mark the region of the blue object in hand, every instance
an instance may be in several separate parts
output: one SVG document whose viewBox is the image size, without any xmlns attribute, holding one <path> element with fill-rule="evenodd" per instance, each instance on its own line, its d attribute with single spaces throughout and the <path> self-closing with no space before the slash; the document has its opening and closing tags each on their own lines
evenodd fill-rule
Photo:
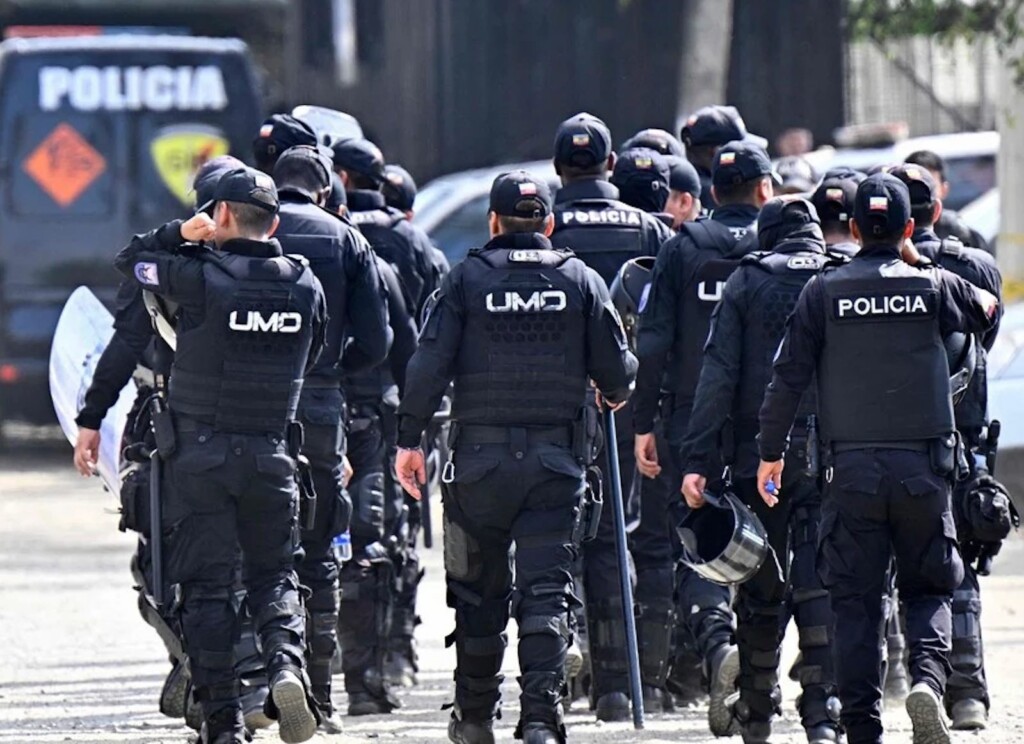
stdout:
<svg viewBox="0 0 1024 744">
<path fill-rule="evenodd" d="M 764 488 L 766 492 L 772 495 L 777 495 L 777 489 L 774 481 L 770 480 L 765 483 Z"/>
</svg>

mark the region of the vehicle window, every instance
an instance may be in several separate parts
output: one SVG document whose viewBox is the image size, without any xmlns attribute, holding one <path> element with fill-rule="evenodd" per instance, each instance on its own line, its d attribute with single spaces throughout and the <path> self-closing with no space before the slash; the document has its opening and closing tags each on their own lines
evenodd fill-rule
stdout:
<svg viewBox="0 0 1024 744">
<path fill-rule="evenodd" d="M 999 335 L 993 347 L 988 353 L 986 361 L 988 378 L 991 380 L 1004 379 L 1024 378 L 1024 337 L 1024 333 L 1017 331 L 1009 331 L 1004 329 Z"/>
<path fill-rule="evenodd" d="M 947 179 L 950 184 L 950 191 L 944 203 L 949 209 L 958 210 L 987 192 L 996 185 L 996 164 L 994 155 L 982 155 L 963 158 L 950 158 L 946 159 L 947 171 Z"/>
<path fill-rule="evenodd" d="M 439 249 L 444 253 L 452 265 L 462 260 L 471 248 L 483 246 L 489 239 L 487 216 L 490 195 L 484 194 L 467 202 L 449 215 L 431 231 L 430 236 Z"/>
</svg>

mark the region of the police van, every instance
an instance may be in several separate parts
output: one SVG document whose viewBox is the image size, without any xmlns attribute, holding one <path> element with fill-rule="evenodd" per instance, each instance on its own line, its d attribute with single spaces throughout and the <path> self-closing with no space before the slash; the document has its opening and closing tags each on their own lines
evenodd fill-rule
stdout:
<svg viewBox="0 0 1024 744">
<path fill-rule="evenodd" d="M 0 44 L 0 419 L 45 423 L 54 419 L 47 391 L 47 360 L 54 327 L 64 302 L 73 288 L 84 283 L 109 305 L 119 280 L 111 264 L 114 253 L 133 235 L 190 212 L 194 198 L 190 187 L 195 170 L 206 160 L 225 154 L 246 158 L 263 113 L 256 78 L 246 45 L 239 40 L 157 35 L 103 35 L 65 38 L 14 38 Z"/>
</svg>

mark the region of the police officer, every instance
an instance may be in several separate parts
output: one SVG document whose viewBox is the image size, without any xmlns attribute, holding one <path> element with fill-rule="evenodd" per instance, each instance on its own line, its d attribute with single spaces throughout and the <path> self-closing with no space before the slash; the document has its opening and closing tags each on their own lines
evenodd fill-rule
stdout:
<svg viewBox="0 0 1024 744">
<path fill-rule="evenodd" d="M 624 142 L 620 148 L 620 152 L 639 147 L 651 149 L 664 156 L 685 157 L 685 149 L 680 141 L 670 133 L 665 130 L 657 128 L 648 128 L 639 131 Z"/>
<path fill-rule="evenodd" d="M 374 252 L 397 268 L 404 287 L 407 305 L 418 315 L 428 297 L 437 287 L 440 280 L 432 244 L 424 232 L 409 221 L 403 212 L 387 206 L 382 189 L 385 163 L 383 155 L 377 146 L 366 140 L 348 139 L 333 144 L 334 166 L 345 185 L 349 213 L 373 247 Z"/>
<path fill-rule="evenodd" d="M 950 209 L 943 209 L 934 223 L 934 232 L 941 238 L 956 237 L 965 245 L 991 253 L 991 248 L 983 237 L 979 233 L 964 222 L 957 213 Z M 921 150 L 910 154 L 906 159 L 906 164 L 918 165 L 928 170 L 935 183 L 937 196 L 941 200 L 946 200 L 950 190 L 950 184 L 947 179 L 945 160 L 935 152 L 927 150 Z"/>
<path fill-rule="evenodd" d="M 972 456 L 968 458 L 970 475 L 956 484 L 953 499 L 956 506 L 965 568 L 965 580 L 953 595 L 952 674 L 947 683 L 945 703 L 955 729 L 971 730 L 985 728 L 990 703 L 985 676 L 980 622 L 981 606 L 980 590 L 975 562 L 979 557 L 980 546 L 963 537 L 972 531 L 963 508 L 972 498 L 979 479 L 986 475 L 984 431 L 987 426 L 987 380 L 985 372 L 985 354 L 993 345 L 998 329 L 998 320 L 983 337 L 977 366 L 965 396 L 954 408 L 957 429 Z M 890 172 L 905 183 L 911 198 L 911 212 L 915 225 L 912 241 L 919 254 L 974 285 L 1002 299 L 1002 280 L 994 259 L 984 251 L 963 245 L 956 237 L 939 238 L 934 229 L 942 214 L 940 188 L 926 168 L 918 165 L 901 165 Z"/>
<path fill-rule="evenodd" d="M 686 157 L 695 167 L 701 179 L 702 189 L 701 201 L 705 209 L 712 210 L 717 206 L 712 194 L 712 172 L 716 154 L 720 148 L 728 143 L 736 141 L 748 141 L 765 149 L 767 143 L 760 138 L 748 133 L 744 121 L 736 108 L 731 106 L 711 105 L 700 109 L 689 116 L 681 130 L 680 136 L 686 148 Z"/>
<path fill-rule="evenodd" d="M 385 676 L 393 686 L 414 686 L 418 667 L 414 636 L 415 628 L 421 622 L 415 610 L 419 582 L 423 575 L 417 550 L 417 544 L 422 524 L 422 512 L 420 502 L 404 496 L 404 490 L 393 481 L 391 466 L 385 469 L 386 492 L 396 491 L 399 498 L 389 501 L 386 516 L 390 534 L 396 534 L 397 520 L 405 509 L 407 522 L 405 529 L 407 537 L 395 577 L 394 598 L 389 646 L 386 661 Z M 413 177 L 401 166 L 389 163 L 385 165 L 383 191 L 387 205 L 402 212 L 410 222 L 414 218 L 417 187 Z M 383 421 L 388 434 L 389 460 L 393 463 L 396 432 L 393 408 L 387 407 Z M 435 247 L 431 251 L 430 256 L 436 277 L 443 278 L 450 270 L 450 265 L 444 253 Z M 444 434 L 442 425 L 434 422 L 428 429 L 426 440 L 428 445 Z"/>
<path fill-rule="evenodd" d="M 445 563 L 449 605 L 456 610 L 456 693 L 449 737 L 459 744 L 489 744 L 495 741 L 491 725 L 498 711 L 501 666 L 510 607 L 519 627 L 521 715 L 517 733 L 528 744 L 554 744 L 566 741 L 560 705 L 566 651 L 572 638 L 570 614 L 578 602 L 573 592 L 572 570 L 579 546 L 586 498 L 584 464 L 591 445 L 579 427 L 591 378 L 608 405 L 620 406 L 628 397 L 636 366 L 601 279 L 570 251 L 555 249 L 546 236 L 552 232 L 551 199 L 546 183 L 521 170 L 497 177 L 491 189 L 489 223 L 492 240 L 481 249 L 475 249 L 445 278 L 438 302 L 423 327 L 418 350 L 408 369 L 407 392 L 400 408 L 397 475 L 408 492 L 418 495 L 426 476 L 420 436 L 454 377 L 453 456 L 448 468 L 444 518 Z M 508 553 L 514 540 L 515 583 Z"/>
<path fill-rule="evenodd" d="M 780 159 L 776 165 L 776 171 L 781 179 L 781 184 L 778 190 L 780 194 L 801 194 L 808 195 L 814 190 L 818 180 L 818 176 L 813 167 L 805 158 L 798 156 L 789 156 Z"/>
<path fill-rule="evenodd" d="M 678 231 L 684 223 L 697 219 L 702 209 L 701 199 L 702 189 L 701 181 L 696 169 L 689 161 L 684 158 L 675 156 L 668 156 L 669 166 L 669 196 L 663 209 L 672 217 L 671 228 Z"/>
<path fill-rule="evenodd" d="M 668 242 L 656 261 L 649 299 L 641 315 L 637 344 L 640 367 L 634 404 L 636 466 L 646 478 L 655 478 L 668 468 L 670 481 L 679 484 L 682 478 L 680 445 L 688 425 L 712 311 L 728 278 L 743 257 L 757 247 L 755 225 L 759 210 L 773 195 L 772 167 L 765 150 L 753 144 L 734 142 L 722 147 L 715 158 L 712 192 L 719 205 L 710 218 L 684 224 L 678 235 Z M 726 735 L 733 727 L 733 718 L 724 699 L 733 692 L 739 661 L 734 644 L 728 589 L 707 582 L 689 569 L 679 570 L 679 606 L 710 681 L 709 727 L 717 735 Z M 659 457 L 655 421 L 659 414 L 673 457 L 666 463 Z"/>
<path fill-rule="evenodd" d="M 610 285 L 623 264 L 631 258 L 656 255 L 661 245 L 671 234 L 666 225 L 656 218 L 621 201 L 618 189 L 609 180 L 609 173 L 614 169 L 616 158 L 611 148 L 611 134 L 604 122 L 588 113 L 580 113 L 561 123 L 556 132 L 554 147 L 554 166 L 563 186 L 555 193 L 553 246 L 571 250 Z M 586 626 L 591 660 L 592 682 L 590 691 L 599 720 L 625 720 L 629 715 L 626 643 L 611 508 L 603 511 L 597 538 L 587 542 L 583 550 L 583 579 Z M 616 417 L 623 495 L 630 494 L 633 477 L 631 417 L 624 412 Z M 611 493 L 606 466 L 603 470 L 606 493 Z M 631 502 L 626 508 L 635 513 L 637 506 Z"/>
<path fill-rule="evenodd" d="M 186 222 L 176 221 L 132 240 L 115 258 L 115 267 L 142 287 L 179 304 L 176 353 L 170 379 L 167 416 L 173 416 L 173 436 L 165 419 L 154 429 L 165 432 L 157 447 L 165 461 L 164 521 L 168 579 L 180 587 L 183 631 L 197 699 L 202 702 L 204 744 L 231 744 L 245 740 L 231 651 L 237 612 L 232 588 L 241 555 L 244 579 L 271 685 L 267 713 L 278 720 L 284 742 L 301 742 L 313 737 L 317 724 L 305 681 L 304 619 L 294 567 L 296 547 L 295 435 L 291 433 L 304 375 L 319 355 L 327 313 L 321 287 L 306 265 L 282 255 L 279 244 L 267 238 L 277 225 L 278 196 L 271 177 L 246 167 L 224 173 L 214 189 L 213 218 L 202 212 Z M 182 244 L 213 240 L 218 249 L 183 255 Z"/>
<path fill-rule="evenodd" d="M 909 193 L 902 181 L 883 173 L 863 180 L 855 198 L 853 231 L 863 248 L 846 266 L 826 269 L 805 286 L 782 341 L 760 415 L 758 488 L 767 505 L 775 506 L 789 491 L 782 478 L 786 439 L 804 391 L 815 377 L 826 468 L 820 537 L 821 577 L 830 594 L 835 620 L 835 665 L 842 706 L 842 720 L 851 744 L 881 742 L 881 637 L 883 602 L 891 560 L 895 556 L 898 590 L 906 612 L 913 686 L 906 702 L 917 744 L 947 744 L 950 740 L 940 706 L 949 668 L 952 593 L 964 578 L 950 503 L 950 483 L 958 465 L 947 357 L 942 338 L 953 332 L 985 332 L 991 325 L 997 298 L 947 272 L 910 266 L 901 260 L 901 243 L 914 232 Z"/>
<path fill-rule="evenodd" d="M 809 198 L 819 215 L 826 246 L 831 252 L 852 256 L 860 249 L 854 241 L 850 229 L 857 186 L 864 179 L 865 175 L 854 171 L 828 172 Z"/>
<path fill-rule="evenodd" d="M 374 367 L 385 359 L 389 345 L 388 307 L 372 250 L 356 228 L 346 224 L 322 208 L 331 185 L 332 164 L 329 157 L 313 146 L 298 145 L 283 152 L 273 170 L 281 202 L 277 238 L 286 254 L 305 256 L 324 289 L 329 319 L 324 352 L 305 380 L 297 415 L 305 430 L 302 452 L 310 463 L 317 499 L 314 523 L 303 525 L 302 542 L 305 558 L 297 565 L 299 580 L 311 593 L 306 602 L 308 643 L 308 672 L 324 729 L 330 733 L 340 733 L 331 698 L 331 661 L 335 651 L 339 608 L 339 566 L 332 544 L 333 538 L 348 529 L 352 503 L 343 486 L 343 461 L 345 454 L 345 401 L 341 386 L 341 376 Z"/>
<path fill-rule="evenodd" d="M 288 114 L 274 114 L 264 121 L 253 141 L 252 145 L 256 167 L 269 175 L 273 174 L 274 167 L 279 157 L 289 148 L 300 145 L 317 147 L 318 143 L 316 132 L 307 123 Z"/>
<path fill-rule="evenodd" d="M 665 213 L 665 207 L 669 193 L 670 168 L 668 160 L 657 152 L 647 148 L 632 148 L 620 152 L 615 162 L 610 181 L 619 190 L 620 198 L 623 202 L 653 215 L 671 228 L 673 220 L 672 215 Z"/>
<path fill-rule="evenodd" d="M 118 291 L 114 321 L 114 333 L 99 360 L 81 410 L 76 419 L 79 429 L 74 458 L 76 468 L 84 475 L 91 475 L 100 451 L 100 427 L 108 411 L 141 365 L 148 373 L 140 383 L 137 397 L 130 413 L 123 442 L 123 451 L 134 454 L 122 485 L 122 516 L 119 529 L 136 531 L 148 536 L 150 527 L 148 519 L 150 462 L 145 455 L 153 446 L 149 412 L 150 398 L 156 393 L 165 394 L 174 352 L 165 339 L 156 334 L 139 285 L 133 280 L 124 279 Z M 191 698 L 191 674 L 182 646 L 179 614 L 171 603 L 156 604 L 152 599 L 154 588 L 149 540 L 140 539 L 131 561 L 132 573 L 137 583 L 140 613 L 165 644 L 172 666 L 161 690 L 158 710 L 172 718 L 185 718 L 187 724 L 198 730 L 202 722 L 201 711 Z M 251 730 L 272 725 L 262 710 L 267 693 L 262 661 L 256 652 L 254 631 L 250 616 L 245 616 L 235 648 L 235 668 L 245 682 L 241 700 L 246 727 Z M 194 183 L 197 204 L 203 205 L 211 198 L 216 182 L 222 174 L 244 164 L 229 155 L 207 161 L 197 172 Z M 170 587 L 165 587 L 163 595 L 170 596 Z"/>
<path fill-rule="evenodd" d="M 763 524 L 776 559 L 767 559 L 753 577 L 739 586 L 735 605 L 741 669 L 738 682 L 740 697 L 734 708 L 745 744 L 769 741 L 772 717 L 781 714 L 778 670 L 787 584 L 792 579 L 794 608 L 803 659 L 799 674 L 803 688 L 798 705 L 810 744 L 825 744 L 839 740 L 838 721 L 829 716 L 829 699 L 835 696 L 830 634 L 831 618 L 828 597 L 816 575 L 813 557 L 820 501 L 816 478 L 804 474 L 807 441 L 806 416 L 791 431 L 792 453 L 784 507 L 769 509 L 760 498 L 756 484 L 758 415 L 774 356 L 789 316 L 805 283 L 829 262 L 817 214 L 811 202 L 799 197 L 776 197 L 766 203 L 758 218 L 759 251 L 746 256 L 726 283 L 713 315 L 692 414 L 681 448 L 684 454 L 683 494 L 691 509 L 704 506 L 704 490 L 717 462 L 731 463 L 731 487 Z M 810 552 L 813 560 L 799 573 L 789 571 L 790 526 L 793 522 L 793 553 Z M 732 427 L 731 436 L 723 436 L 726 427 Z"/>
<path fill-rule="evenodd" d="M 395 339 L 386 361 L 372 369 L 344 378 L 350 433 L 350 459 L 353 468 L 352 491 L 356 508 L 352 528 L 353 559 L 342 568 L 342 610 L 339 620 L 343 672 L 349 699 L 348 715 L 388 714 L 401 704 L 390 688 L 392 681 L 404 684 L 403 674 L 415 675 L 415 653 L 412 642 L 415 625 L 415 590 L 420 577 L 418 558 L 410 544 L 410 521 L 403 491 L 391 478 L 397 437 L 396 410 L 405 386 L 405 370 L 416 347 L 416 323 L 404 301 L 398 275 L 391 265 L 380 258 L 376 258 L 388 298 L 388 318 Z M 403 622 L 403 627 L 392 642 L 394 622 Z M 388 651 L 392 651 L 392 667 L 386 667 Z"/>
</svg>

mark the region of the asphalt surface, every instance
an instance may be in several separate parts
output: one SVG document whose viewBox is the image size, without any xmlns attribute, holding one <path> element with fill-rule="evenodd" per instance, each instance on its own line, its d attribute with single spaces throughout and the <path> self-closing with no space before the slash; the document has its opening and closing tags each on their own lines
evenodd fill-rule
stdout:
<svg viewBox="0 0 1024 744">
<path fill-rule="evenodd" d="M 82 479 L 72 472 L 69 447 L 17 447 L 0 457 L 0 742 L 90 742 L 151 744 L 189 741 L 190 730 L 158 714 L 155 701 L 168 666 L 157 635 L 138 618 L 128 565 L 134 538 L 117 531 L 116 500 L 94 479 Z M 450 694 L 454 654 L 443 647 L 443 638 L 452 628 L 452 613 L 444 604 L 440 548 L 424 552 L 427 571 L 418 606 L 424 622 L 419 631 L 423 671 L 419 687 L 401 694 L 405 706 L 392 715 L 347 719 L 345 735 L 315 737 L 314 742 L 392 741 L 413 744 L 446 742 L 446 713 L 439 710 Z M 1017 536 L 1005 546 L 994 575 L 982 581 L 985 601 L 984 629 L 993 699 L 993 725 L 981 734 L 954 734 L 954 742 L 1008 744 L 1024 741 L 1024 686 L 1020 660 L 1024 655 L 1024 542 Z M 596 724 L 587 711 L 576 708 L 567 715 L 571 742 L 712 742 L 701 709 L 693 708 L 673 714 L 649 714 L 645 731 L 635 732 L 630 724 Z M 505 715 L 498 725 L 498 741 L 511 742 L 517 715 L 514 648 L 506 655 Z M 773 742 L 805 742 L 793 704 L 799 689 L 786 680 L 783 720 L 777 725 Z M 898 709 L 887 712 L 887 743 L 908 744 L 911 740 L 907 715 Z M 784 670 L 795 655 L 795 633 L 788 634 Z M 258 733 L 257 742 L 280 741 L 272 730 Z M 344 694 L 338 692 L 336 702 L 345 708 Z"/>
</svg>

